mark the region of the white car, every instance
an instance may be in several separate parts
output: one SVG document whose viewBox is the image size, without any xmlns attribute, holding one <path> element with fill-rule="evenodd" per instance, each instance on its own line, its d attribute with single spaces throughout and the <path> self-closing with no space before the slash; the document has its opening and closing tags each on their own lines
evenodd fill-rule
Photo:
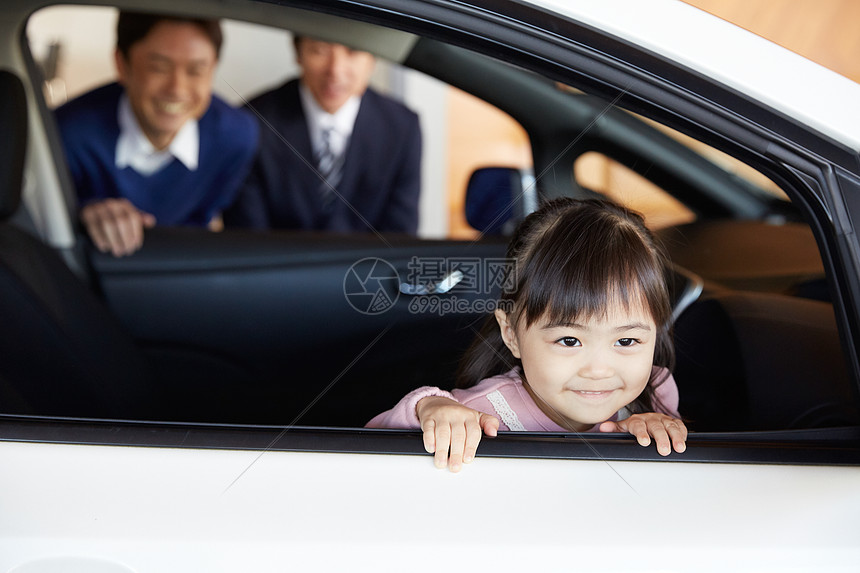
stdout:
<svg viewBox="0 0 860 573">
<path fill-rule="evenodd" d="M 0 122 L 0 217 L 0 570 L 15 573 L 340 570 L 662 571 L 858 571 L 860 559 L 860 243 L 854 226 L 860 219 L 860 85 L 683 3 L 665 0 L 515 1 L 394 0 L 330 1 L 178 0 L 150 4 L 128 0 L 47 9 L 45 0 L 7 0 L 0 10 Z M 53 114 L 58 78 L 39 44 L 51 9 L 62 31 L 97 40 L 112 33 L 94 23 L 114 6 L 225 18 L 237 33 L 226 40 L 234 70 L 281 65 L 265 39 L 309 34 L 373 52 L 388 72 L 390 93 L 420 110 L 425 134 L 423 224 L 458 192 L 478 239 L 370 233 L 358 236 L 155 227 L 134 256 L 115 258 L 97 251 L 83 233 Z M 420 384 L 451 386 L 457 360 L 498 291 L 478 289 L 445 266 L 411 281 L 417 261 L 470 262 L 484 269 L 504 254 L 507 227 L 550 197 L 607 195 L 640 208 L 628 194 L 591 183 L 579 161 L 585 156 L 632 173 L 683 216 L 663 219 L 660 206 L 650 219 L 671 251 L 680 410 L 691 430 L 686 452 L 663 457 L 624 434 L 507 433 L 481 442 L 476 459 L 457 474 L 435 469 L 417 431 L 363 429 L 364 423 Z M 436 174 L 446 169 L 438 96 L 456 88 L 503 111 L 527 134 L 528 165 L 502 163 L 477 171 L 465 196 Z M 367 261 L 384 262 L 392 272 L 376 285 L 391 304 L 369 308 L 346 286 L 352 276 L 368 279 Z M 510 184 L 488 191 L 476 183 L 482 175 L 505 175 Z M 242 87 L 229 76 L 240 102 L 262 86 Z M 496 143 L 489 126 L 481 147 Z"/>
</svg>

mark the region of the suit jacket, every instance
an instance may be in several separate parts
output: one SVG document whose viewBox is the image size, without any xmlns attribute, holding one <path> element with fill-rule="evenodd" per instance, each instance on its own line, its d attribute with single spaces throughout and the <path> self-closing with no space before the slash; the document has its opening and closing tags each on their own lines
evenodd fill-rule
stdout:
<svg viewBox="0 0 860 573">
<path fill-rule="evenodd" d="M 341 181 L 334 196 L 325 197 L 326 187 L 316 170 L 305 115 L 301 104 L 297 79 L 251 100 L 247 106 L 260 120 L 260 145 L 255 162 L 236 203 L 223 214 L 226 226 L 261 228 L 324 230 L 342 232 L 380 232 L 389 231 L 413 233 L 417 231 L 420 176 L 421 138 L 418 116 L 403 105 L 368 89 L 363 96 L 346 152 Z"/>
</svg>

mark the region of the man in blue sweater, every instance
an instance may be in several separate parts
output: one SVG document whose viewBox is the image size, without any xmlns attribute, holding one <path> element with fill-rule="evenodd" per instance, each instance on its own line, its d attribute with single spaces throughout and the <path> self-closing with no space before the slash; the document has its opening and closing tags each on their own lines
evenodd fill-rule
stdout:
<svg viewBox="0 0 860 573">
<path fill-rule="evenodd" d="M 233 202 L 255 154 L 258 137 L 258 124 L 248 112 L 236 109 L 212 94 L 212 82 L 222 40 L 219 21 L 123 12 L 119 14 L 115 60 L 119 81 L 88 92 L 55 111 L 81 210 L 80 218 L 98 250 L 120 256 L 132 253 L 142 246 L 144 229 L 158 225 L 188 225 L 205 227 Z"/>
</svg>

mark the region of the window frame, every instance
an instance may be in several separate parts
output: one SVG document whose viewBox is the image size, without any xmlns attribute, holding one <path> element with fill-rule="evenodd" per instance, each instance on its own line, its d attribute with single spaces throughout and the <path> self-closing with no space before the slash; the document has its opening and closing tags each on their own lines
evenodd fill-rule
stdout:
<svg viewBox="0 0 860 573">
<path fill-rule="evenodd" d="M 507 3 L 516 16 L 504 17 L 461 4 L 450 12 L 445 7 L 426 4 L 411 7 L 399 2 L 381 0 L 359 6 L 324 1 L 312 9 L 371 22 L 395 23 L 403 30 L 473 48 L 607 98 L 744 161 L 775 181 L 802 208 L 813 215 L 809 220 L 837 295 L 835 309 L 853 380 L 860 380 L 856 340 L 860 340 L 859 303 L 850 293 L 860 293 L 859 279 L 851 273 L 850 249 L 845 247 L 845 224 L 831 214 L 841 212 L 833 195 L 840 186 L 857 185 L 856 152 L 813 133 L 787 117 L 644 50 L 622 43 L 613 46 L 612 39 L 581 24 L 562 20 L 554 35 L 536 28 L 544 19 L 539 11 Z M 376 431 L 355 429 L 218 427 L 135 422 L 28 419 L 3 415 L 2 434 L 3 440 L 159 447 L 233 448 L 258 450 L 385 453 L 423 453 L 414 432 Z M 795 463 L 860 465 L 860 431 L 854 428 L 691 436 L 688 454 L 670 456 L 673 461 L 707 461 L 753 463 Z M 485 441 L 480 455 L 508 457 L 503 446 L 518 449 L 512 457 L 532 457 L 522 450 L 539 444 L 547 451 L 533 456 L 572 459 L 660 459 L 625 436 L 537 436 L 524 434 Z M 57 137 L 47 137 L 57 158 Z M 31 76 L 35 71 L 32 58 L 28 60 Z M 597 455 L 592 447 L 606 448 Z M 47 109 L 38 110 L 44 119 Z M 694 457 L 701 447 L 702 458 Z"/>
</svg>

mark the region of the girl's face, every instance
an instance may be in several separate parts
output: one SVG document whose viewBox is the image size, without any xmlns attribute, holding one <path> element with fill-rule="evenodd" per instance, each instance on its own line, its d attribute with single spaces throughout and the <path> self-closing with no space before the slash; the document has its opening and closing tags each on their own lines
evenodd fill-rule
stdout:
<svg viewBox="0 0 860 573">
<path fill-rule="evenodd" d="M 515 357 L 521 360 L 527 382 L 526 387 L 541 410 L 560 426 L 576 431 L 584 431 L 607 419 L 639 396 L 646 386 L 652 370 L 657 331 L 654 320 L 646 309 L 631 305 L 629 311 L 618 305 L 606 313 L 605 317 L 558 326 L 549 326 L 546 320 L 538 320 L 527 328 L 519 327 L 515 332 L 503 311 L 497 309 L 496 314 L 504 341 Z"/>
</svg>

